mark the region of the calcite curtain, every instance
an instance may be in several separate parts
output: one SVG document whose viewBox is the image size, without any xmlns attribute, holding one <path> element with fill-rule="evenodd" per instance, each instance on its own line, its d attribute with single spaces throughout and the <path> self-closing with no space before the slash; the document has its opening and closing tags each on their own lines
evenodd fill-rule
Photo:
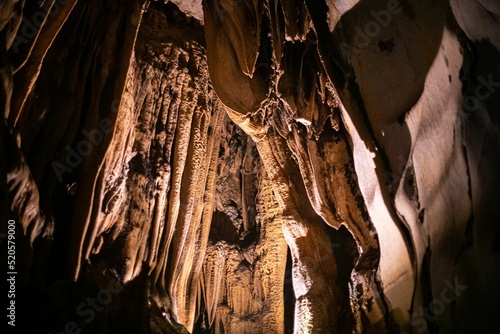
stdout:
<svg viewBox="0 0 500 334">
<path fill-rule="evenodd" d="M 500 170 L 500 4 L 494 0 L 360 0 L 186 0 L 164 1 L 127 0 L 4 0 L 0 5 L 0 104 L 5 119 L 0 123 L 0 217 L 3 236 L 15 221 L 16 289 L 13 333 L 457 333 L 490 332 L 496 327 L 500 295 L 500 210 L 499 206 Z"/>
</svg>

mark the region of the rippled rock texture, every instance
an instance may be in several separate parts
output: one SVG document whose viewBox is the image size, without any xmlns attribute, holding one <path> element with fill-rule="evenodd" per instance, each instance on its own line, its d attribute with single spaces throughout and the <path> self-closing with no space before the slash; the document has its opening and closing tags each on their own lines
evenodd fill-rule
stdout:
<svg viewBox="0 0 500 334">
<path fill-rule="evenodd" d="M 5 234 L 8 218 L 17 221 L 17 332 L 52 333 L 450 333 L 490 332 L 496 326 L 500 295 L 500 211 L 498 207 L 500 134 L 498 109 L 500 104 L 500 7 L 496 1 L 326 0 L 178 0 L 174 1 L 110 0 L 50 0 L 31 2 L 11 0 L 0 3 L 0 103 L 5 120 L 0 124 L 1 232 Z"/>
</svg>

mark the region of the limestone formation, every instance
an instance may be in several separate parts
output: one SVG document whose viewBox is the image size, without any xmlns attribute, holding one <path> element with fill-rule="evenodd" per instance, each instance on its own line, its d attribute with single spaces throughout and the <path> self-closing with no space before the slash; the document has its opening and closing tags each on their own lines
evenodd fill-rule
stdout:
<svg viewBox="0 0 500 334">
<path fill-rule="evenodd" d="M 500 5 L 494 0 L 358 0 L 174 0 L 170 1 L 122 0 L 47 0 L 42 1 L 4 0 L 0 5 L 0 105 L 5 120 L 0 123 L 0 208 L 2 236 L 10 219 L 16 221 L 16 328 L 19 333 L 452 333 L 490 332 L 497 327 L 500 295 L 500 209 L 497 204 L 500 185 L 500 39 Z"/>
</svg>

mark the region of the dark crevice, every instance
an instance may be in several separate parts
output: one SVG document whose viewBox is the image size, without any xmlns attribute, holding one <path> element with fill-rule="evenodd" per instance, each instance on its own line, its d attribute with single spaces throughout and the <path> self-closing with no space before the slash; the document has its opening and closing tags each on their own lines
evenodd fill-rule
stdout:
<svg viewBox="0 0 500 334">
<path fill-rule="evenodd" d="M 284 281 L 284 323 L 285 333 L 289 334 L 293 333 L 294 323 L 295 298 L 293 286 L 292 271 L 292 263 L 291 252 L 287 247 L 287 258 L 285 274 Z"/>
<path fill-rule="evenodd" d="M 422 317 L 426 320 L 428 329 L 430 333 L 438 333 L 438 326 L 436 320 L 436 315 L 434 311 L 433 304 L 432 278 L 431 275 L 431 252 L 430 247 L 427 247 L 422 261 L 422 268 L 420 277 L 420 281 L 422 289 L 423 301 L 423 309 L 421 310 L 422 314 L 416 312 L 413 316 L 414 320 L 418 320 L 417 317 Z"/>
<path fill-rule="evenodd" d="M 356 260 L 359 256 L 355 240 L 353 238 L 351 233 L 342 225 L 337 231 L 330 229 L 330 238 L 337 265 L 337 278 L 341 293 L 341 301 L 339 318 L 337 322 L 339 333 L 352 333 L 355 323 L 351 308 L 349 294 L 349 283 L 351 279 L 351 274 L 355 264 Z"/>
</svg>

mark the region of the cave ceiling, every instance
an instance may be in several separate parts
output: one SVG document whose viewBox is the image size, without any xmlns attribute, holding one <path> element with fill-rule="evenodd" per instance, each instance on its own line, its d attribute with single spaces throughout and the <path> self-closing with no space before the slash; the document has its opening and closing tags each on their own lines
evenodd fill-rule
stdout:
<svg viewBox="0 0 500 334">
<path fill-rule="evenodd" d="M 500 209 L 498 205 L 500 184 L 500 3 L 495 0 L 183 0 L 161 1 L 131 0 L 5 0 L 0 3 L 0 105 L 4 118 L 0 125 L 0 242 L 6 255 L 8 286 L 7 328 L 14 333 L 450 333 L 495 332 L 500 311 Z"/>
</svg>

